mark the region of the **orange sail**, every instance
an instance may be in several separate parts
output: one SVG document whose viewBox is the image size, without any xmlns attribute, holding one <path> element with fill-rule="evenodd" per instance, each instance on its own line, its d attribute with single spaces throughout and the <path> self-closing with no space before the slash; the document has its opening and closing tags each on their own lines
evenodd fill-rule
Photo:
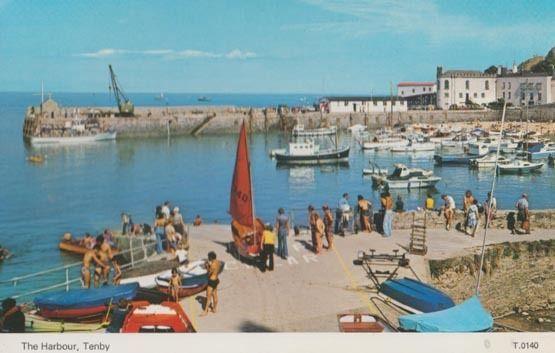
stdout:
<svg viewBox="0 0 555 353">
<path fill-rule="evenodd" d="M 253 221 L 254 217 L 253 212 L 252 187 L 251 183 L 250 164 L 249 149 L 248 151 L 245 123 L 243 122 L 241 128 L 237 146 L 235 167 L 233 177 L 231 188 L 229 212 L 234 220 L 240 224 L 249 228 L 253 227 Z"/>
</svg>

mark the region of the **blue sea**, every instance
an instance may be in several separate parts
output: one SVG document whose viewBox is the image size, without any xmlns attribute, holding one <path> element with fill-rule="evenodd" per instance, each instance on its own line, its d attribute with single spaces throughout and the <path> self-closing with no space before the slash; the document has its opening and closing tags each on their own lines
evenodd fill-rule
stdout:
<svg viewBox="0 0 555 353">
<path fill-rule="evenodd" d="M 0 265 L 1 280 L 81 260 L 60 252 L 57 247 L 61 235 L 68 231 L 76 235 L 101 232 L 105 227 L 119 229 L 119 218 L 122 211 L 131 213 L 135 223 L 152 223 L 155 206 L 167 200 L 180 207 L 188 222 L 198 213 L 207 222 L 227 223 L 230 185 L 233 169 L 237 134 L 211 136 L 139 139 L 127 139 L 84 146 L 47 147 L 33 148 L 24 143 L 21 130 L 26 106 L 39 104 L 40 97 L 32 93 L 0 93 L 0 243 L 12 251 L 14 256 Z M 272 133 L 250 135 L 256 211 L 264 219 L 273 219 L 279 206 L 292 210 L 299 221 L 304 222 L 308 203 L 320 207 L 324 202 L 334 206 L 343 192 L 349 192 L 353 199 L 361 193 L 377 205 L 379 194 L 371 188 L 371 180 L 362 177 L 362 169 L 372 160 L 389 169 L 394 162 L 431 169 L 443 178 L 434 194 L 438 203 L 440 193 L 451 193 L 459 203 L 464 191 L 470 189 L 482 201 L 491 187 L 493 171 L 477 172 L 464 167 L 433 167 L 433 153 L 405 155 L 386 152 L 363 152 L 348 134 L 339 137 L 343 142 L 353 144 L 348 167 L 324 167 L 278 168 L 269 155 L 271 149 L 285 147 L 288 136 Z M 163 100 L 156 99 L 157 93 L 129 95 L 137 106 L 172 105 L 230 105 L 260 107 L 284 104 L 291 106 L 311 105 L 319 95 L 203 94 L 165 94 Z M 552 168 L 544 167 L 541 173 L 524 176 L 499 176 L 496 194 L 499 208 L 513 208 L 516 200 L 523 191 L 529 194 L 531 208 L 554 208 L 555 174 Z M 52 97 L 64 106 L 109 106 L 114 104 L 108 94 L 78 93 L 56 93 Z M 425 191 L 394 191 L 393 196 L 401 195 L 408 210 L 424 204 Z M 36 153 L 47 154 L 47 161 L 37 166 L 26 161 L 26 156 Z M 15 289 L 0 283 L 0 299 Z M 22 283 L 18 290 L 43 284 L 38 281 L 31 283 Z M 198 102 L 198 96 L 209 96 L 210 102 Z"/>
</svg>

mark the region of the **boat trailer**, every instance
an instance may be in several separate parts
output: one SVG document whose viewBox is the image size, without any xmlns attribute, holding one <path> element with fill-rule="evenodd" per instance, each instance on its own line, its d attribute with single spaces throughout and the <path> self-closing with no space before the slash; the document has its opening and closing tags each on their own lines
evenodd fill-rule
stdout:
<svg viewBox="0 0 555 353">
<path fill-rule="evenodd" d="M 359 251 L 357 255 L 357 259 L 353 261 L 353 264 L 362 266 L 378 292 L 380 291 L 381 284 L 386 281 L 394 278 L 397 276 L 399 268 L 408 268 L 410 270 L 417 280 L 420 280 L 418 276 L 410 265 L 410 260 L 406 257 L 406 253 L 400 254 L 398 249 L 393 250 L 393 254 L 382 253 L 380 254 L 376 254 L 375 249 L 369 249 L 369 254 L 364 251 Z M 383 269 L 384 267 L 389 269 Z"/>
</svg>

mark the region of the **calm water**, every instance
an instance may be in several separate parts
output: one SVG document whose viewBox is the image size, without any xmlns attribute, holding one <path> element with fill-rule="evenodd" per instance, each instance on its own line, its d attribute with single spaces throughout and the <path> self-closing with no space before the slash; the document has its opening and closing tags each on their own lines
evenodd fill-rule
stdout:
<svg viewBox="0 0 555 353">
<path fill-rule="evenodd" d="M 25 107 L 37 103 L 38 98 L 30 93 L 0 93 L 0 243 L 13 251 L 16 256 L 0 265 L 0 280 L 79 260 L 74 257 L 61 254 L 56 247 L 62 233 L 69 231 L 75 234 L 100 232 L 105 227 L 119 228 L 119 214 L 124 210 L 131 213 L 136 223 L 152 222 L 154 206 L 166 200 L 180 206 L 187 221 L 199 213 L 207 222 L 228 222 L 227 208 L 237 135 L 151 139 L 126 140 L 82 146 L 30 148 L 23 143 L 21 129 Z M 362 169 L 372 158 L 382 166 L 391 168 L 392 162 L 403 162 L 411 166 L 433 168 L 432 152 L 410 155 L 383 153 L 363 153 L 354 143 L 348 167 L 328 167 L 278 168 L 268 156 L 269 150 L 286 144 L 287 137 L 277 134 L 251 136 L 250 143 L 253 168 L 256 212 L 265 219 L 273 218 L 278 207 L 298 209 L 297 216 L 304 220 L 304 210 L 309 203 L 319 206 L 325 203 L 335 204 L 345 190 L 353 196 L 363 194 L 376 203 L 379 194 L 371 189 L 371 180 L 362 177 Z M 499 208 L 511 208 L 522 191 L 529 193 L 532 208 L 554 208 L 555 172 L 545 166 L 541 173 L 528 176 L 501 176 L 498 180 L 497 196 Z M 491 185 L 492 172 L 476 172 L 464 167 L 435 167 L 435 173 L 444 179 L 437 186 L 436 203 L 441 192 L 452 193 L 459 203 L 465 189 L 471 189 L 482 201 Z M 301 105 L 312 102 L 317 96 L 287 95 L 211 95 L 211 104 L 261 106 L 282 104 Z M 107 94 L 56 94 L 54 98 L 64 105 L 110 105 Z M 424 203 L 425 191 L 400 191 L 392 194 L 402 196 L 408 209 Z M 196 95 L 168 95 L 168 105 L 197 104 Z M 154 99 L 153 93 L 131 96 L 137 105 L 158 105 L 166 103 Z M 47 161 L 42 166 L 26 163 L 25 156 L 37 152 L 47 154 Z M 0 297 L 8 291 L 5 285 L 0 291 Z M 347 143 L 350 137 L 343 135 L 342 139 Z"/>
</svg>

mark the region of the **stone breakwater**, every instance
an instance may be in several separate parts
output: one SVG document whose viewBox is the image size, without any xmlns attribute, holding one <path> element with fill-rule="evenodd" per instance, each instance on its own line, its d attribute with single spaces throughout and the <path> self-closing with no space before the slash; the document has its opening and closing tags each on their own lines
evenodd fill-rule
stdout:
<svg viewBox="0 0 555 353">
<path fill-rule="evenodd" d="M 308 128 L 317 127 L 323 124 L 337 125 L 341 130 L 355 124 L 362 124 L 371 129 L 376 129 L 387 125 L 389 113 L 342 113 L 298 112 L 278 110 L 271 108 L 203 107 L 190 107 L 136 107 L 135 117 L 116 117 L 112 114 L 103 114 L 98 118 L 100 123 L 103 127 L 115 129 L 120 137 L 167 136 L 168 132 L 172 135 L 187 135 L 195 133 L 213 134 L 236 133 L 242 121 L 246 122 L 251 131 L 257 132 L 280 131 L 289 131 L 296 123 L 303 124 Z M 489 121 L 498 121 L 501 115 L 500 111 L 409 111 L 393 113 L 392 123 L 411 124 L 415 123 L 428 124 L 465 123 L 475 123 Z M 548 108 L 534 108 L 529 110 L 530 120 L 540 122 L 555 122 L 555 107 Z M 507 114 L 507 121 L 526 121 L 525 112 L 518 110 L 510 110 Z M 81 113 L 87 112 L 89 108 L 78 108 Z"/>
<path fill-rule="evenodd" d="M 540 311 L 544 310 L 552 313 L 555 308 L 555 274 L 554 270 L 555 250 L 555 239 L 529 242 L 505 243 L 488 246 L 485 253 L 483 272 L 480 289 L 480 297 L 484 305 L 495 316 L 505 315 L 512 312 L 528 314 L 533 311 Z M 474 294 L 480 262 L 480 249 L 476 248 L 474 254 L 442 260 L 429 260 L 430 272 L 433 284 L 451 296 L 458 303 Z"/>
<path fill-rule="evenodd" d="M 531 210 L 530 213 L 532 231 L 535 229 L 555 229 L 555 209 L 547 209 L 545 210 Z M 423 219 L 423 211 L 408 211 L 410 212 L 396 213 L 393 222 L 393 229 L 411 229 L 414 216 L 418 219 Z M 495 219 L 490 223 L 490 227 L 494 229 L 507 229 L 511 219 L 516 217 L 516 211 L 508 210 L 498 210 Z M 443 228 L 445 225 L 445 220 L 443 214 L 438 211 L 426 211 L 426 226 L 429 228 Z M 464 214 L 461 209 L 455 212 L 454 225 L 460 224 L 464 224 Z M 480 216 L 480 226 L 483 227 L 485 220 L 484 214 Z"/>
</svg>

